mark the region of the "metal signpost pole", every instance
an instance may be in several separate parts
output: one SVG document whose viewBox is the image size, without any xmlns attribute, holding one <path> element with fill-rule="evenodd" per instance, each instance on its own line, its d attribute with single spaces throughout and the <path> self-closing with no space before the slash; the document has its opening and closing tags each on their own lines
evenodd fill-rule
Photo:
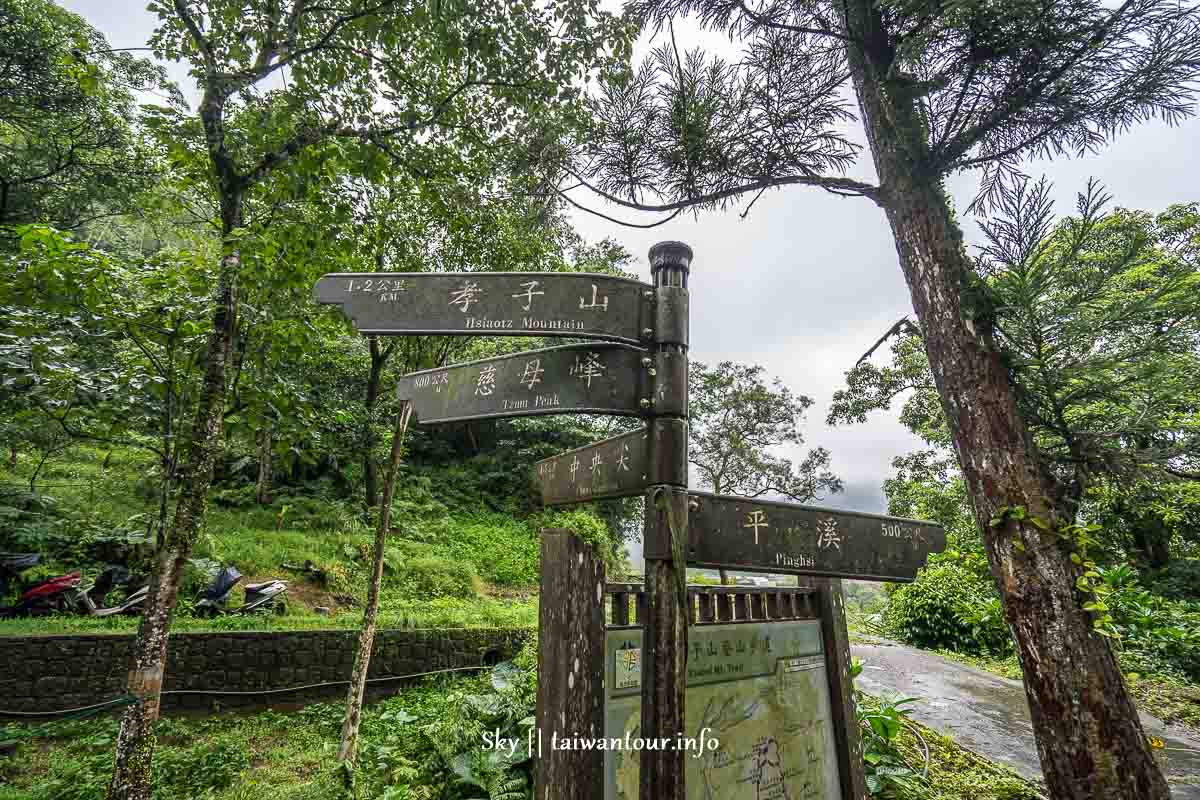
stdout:
<svg viewBox="0 0 1200 800">
<path fill-rule="evenodd" d="M 684 730 L 688 623 L 686 583 L 687 512 L 687 413 L 688 277 L 693 251 L 681 242 L 662 242 L 651 248 L 649 256 L 653 278 L 655 306 L 653 348 L 646 364 L 654 378 L 652 395 L 641 401 L 648 410 L 650 487 L 647 492 L 645 539 L 645 589 L 648 608 L 642 638 L 641 736 L 645 739 L 667 740 L 669 746 L 642 750 L 640 765 L 640 800 L 685 800 L 684 768 L 686 753 L 675 745 Z"/>
</svg>

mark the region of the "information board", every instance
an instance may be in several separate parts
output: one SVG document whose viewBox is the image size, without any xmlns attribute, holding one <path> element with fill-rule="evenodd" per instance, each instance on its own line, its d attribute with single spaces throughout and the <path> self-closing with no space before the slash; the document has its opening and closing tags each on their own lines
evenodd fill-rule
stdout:
<svg viewBox="0 0 1200 800">
<path fill-rule="evenodd" d="M 694 800 L 842 800 L 828 684 L 819 620 L 805 621 L 776 621 L 692 626 L 689 630 L 688 683 L 686 698 L 686 730 L 676 744 L 685 748 L 687 798 Z M 613 746 L 604 748 L 605 800 L 638 800 L 639 744 L 647 743 L 640 730 L 641 628 L 619 628 L 606 631 L 605 664 L 605 740 Z"/>
</svg>

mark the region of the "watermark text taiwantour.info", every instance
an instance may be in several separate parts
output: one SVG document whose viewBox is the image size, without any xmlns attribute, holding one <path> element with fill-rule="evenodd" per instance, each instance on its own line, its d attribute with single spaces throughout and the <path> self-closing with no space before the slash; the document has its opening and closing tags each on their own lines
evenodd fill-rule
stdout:
<svg viewBox="0 0 1200 800">
<path fill-rule="evenodd" d="M 484 732 L 482 736 L 484 749 L 501 751 L 513 755 L 523 743 L 529 753 L 540 756 L 547 750 L 558 751 L 623 751 L 627 752 L 681 750 L 690 753 L 693 758 L 699 758 L 721 746 L 719 740 L 711 735 L 711 728 L 703 727 L 695 737 L 682 736 L 659 738 L 648 738 L 632 735 L 632 731 L 626 731 L 622 737 L 600 737 L 566 736 L 553 731 L 546 737 L 538 727 L 532 726 L 525 737 L 504 737 L 499 728 Z"/>
</svg>

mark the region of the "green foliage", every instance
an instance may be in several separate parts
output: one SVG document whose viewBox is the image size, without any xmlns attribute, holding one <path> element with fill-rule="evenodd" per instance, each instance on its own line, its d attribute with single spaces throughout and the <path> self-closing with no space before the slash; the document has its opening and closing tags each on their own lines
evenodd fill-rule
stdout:
<svg viewBox="0 0 1200 800">
<path fill-rule="evenodd" d="M 1107 208 L 1109 199 L 1093 182 L 1079 198 L 1077 215 L 1053 222 L 1048 184 L 1022 184 L 1005 198 L 999 214 L 983 227 L 988 242 L 978 262 L 981 289 L 993 309 L 990 321 L 996 346 L 1011 369 L 1022 416 L 1035 437 L 1038 450 L 1065 490 L 1074 483 L 1087 490 L 1078 518 L 1100 524 L 1091 556 L 1098 563 L 1123 551 L 1155 564 L 1194 540 L 1200 513 L 1200 491 L 1195 480 L 1178 480 L 1176 473 L 1187 474 L 1197 451 L 1200 357 L 1195 345 L 1200 329 L 1200 277 L 1195 270 L 1200 215 L 1195 204 L 1172 206 L 1160 214 Z M 902 396 L 901 422 L 939 450 L 896 460 L 897 477 L 886 486 L 894 512 L 906 508 L 927 513 L 945 524 L 958 549 L 968 549 L 965 534 L 972 516 L 964 501 L 953 502 L 962 490 L 956 467 L 944 454 L 951 441 L 918 330 L 897 326 L 890 365 L 881 368 L 866 360 L 847 373 L 847 388 L 836 393 L 829 416 L 830 424 L 862 421 L 871 410 L 887 408 Z"/>
<path fill-rule="evenodd" d="M 1110 198 L 1092 181 L 1078 198 L 1078 215 L 1054 224 L 1048 183 L 1020 185 L 1004 199 L 1000 218 L 983 226 L 988 239 L 980 267 L 1004 312 L 997 317 L 996 330 L 1005 356 L 1014 369 L 1022 415 L 1034 425 L 1042 453 L 1065 468 L 1105 474 L 1135 474 L 1148 463 L 1160 465 L 1189 448 L 1188 442 L 1200 431 L 1195 420 L 1200 357 L 1194 344 L 1200 328 L 1200 277 L 1195 268 L 1200 217 L 1197 206 L 1175 206 L 1156 216 L 1143 212 L 1105 209 Z"/>
<path fill-rule="evenodd" d="M 360 529 L 365 523 L 361 510 L 349 501 L 327 499 L 304 495 L 295 490 L 277 491 L 270 504 L 258 505 L 254 500 L 254 486 L 250 484 L 216 491 L 212 500 L 219 507 L 239 508 L 238 517 L 242 525 L 268 530 L 285 528 L 289 530 L 306 531 L 352 531 Z"/>
<path fill-rule="evenodd" d="M 1200 679 L 1200 604 L 1173 600 L 1154 594 L 1138 585 L 1134 571 L 1125 564 L 1111 568 L 1099 567 L 1095 570 L 1104 589 L 1103 599 L 1111 616 L 1117 642 L 1123 653 L 1122 663 L 1138 671 L 1175 673 L 1195 681 Z"/>
<path fill-rule="evenodd" d="M 155 761 L 155 800 L 168 800 L 185 794 L 224 789 L 231 786 L 251 764 L 251 756 L 246 741 L 240 737 L 228 734 L 216 738 L 202 747 L 166 749 Z"/>
<path fill-rule="evenodd" d="M 185 573 L 173 630 L 218 630 L 344 628 L 360 625 L 373 535 L 356 503 L 306 494 L 307 485 L 278 497 L 272 506 L 260 507 L 249 501 L 250 493 L 225 488 L 222 503 L 212 509 Z M 386 627 L 525 627 L 537 624 L 536 600 L 422 595 L 405 585 L 401 567 L 406 560 L 432 558 L 443 562 L 437 577 L 454 576 L 447 595 L 465 595 L 474 581 L 463 574 L 487 565 L 490 580 L 503 579 L 525 588 L 537 582 L 537 540 L 531 525 L 497 513 L 463 517 L 438 505 L 447 516 L 424 543 L 402 537 L 420 528 L 407 514 L 396 513 L 398 527 L 388 540 L 390 567 L 386 570 L 379 625 Z M 10 490 L 0 498 L 0 537 L 8 534 L 5 519 L 15 519 L 46 534 L 75 537 L 61 556 L 26 574 L 31 578 L 82 567 L 88 574 L 110 557 L 119 557 L 128 543 L 99 541 L 99 534 L 118 534 L 132 513 L 157 499 L 141 499 L 131 486 L 146 469 L 146 457 L 136 450 L 78 447 L 64 460 L 47 467 L 52 495 Z M 249 580 L 277 576 L 290 582 L 288 615 L 197 619 L 186 613 L 191 601 L 208 582 L 213 566 L 233 563 Z M 138 618 L 121 616 L 101 619 L 67 616 L 35 620 L 5 620 L 0 626 L 5 634 L 61 632 L 128 632 L 136 628 Z M 317 584 L 311 576 L 282 569 L 282 564 L 301 564 L 308 559 L 327 573 L 327 585 Z M 283 529 L 275 530 L 276 512 L 285 504 L 290 506 Z M 332 616 L 317 616 L 308 609 L 314 604 L 333 608 Z M 27 475 L 31 459 L 22 456 L 15 476 Z M 14 549 L 12 539 L 0 539 L 0 549 Z"/>
<path fill-rule="evenodd" d="M 764 368 L 725 361 L 712 368 L 693 360 L 688 373 L 689 461 L 698 471 L 703 484 L 717 493 L 756 496 L 769 492 L 784 495 L 801 503 L 842 490 L 841 481 L 829 471 L 830 455 L 825 448 L 811 449 L 799 464 L 770 454 L 769 449 L 784 445 L 799 446 L 804 442 L 797 425 L 812 402 L 810 397 L 794 394 L 776 378 L 770 386 L 763 378 Z"/>
<path fill-rule="evenodd" d="M 156 800 L 170 800 L 174 798 L 212 796 L 234 785 L 251 765 L 250 748 L 245 738 L 235 733 L 219 733 L 200 742 L 190 741 L 188 725 L 165 720 L 159 727 L 159 739 L 154 768 L 152 797 Z M 48 765 L 47 775 L 28 788 L 27 800 L 104 800 L 111 771 L 111 749 L 116 739 L 117 725 L 115 719 L 98 719 L 85 722 L 53 724 L 47 727 L 52 738 L 65 740 L 64 751 Z"/>
<path fill-rule="evenodd" d="M 980 574 L 982 557 L 950 553 L 944 556 L 931 558 L 928 566 L 920 571 L 915 582 L 900 587 L 893 592 L 883 616 L 884 625 L 894 635 L 911 644 L 928 649 L 953 649 L 977 654 L 990 652 L 1002 653 L 1011 648 L 1011 639 L 991 583 Z"/>
<path fill-rule="evenodd" d="M 475 685 L 484 690 L 478 693 L 454 692 L 448 696 L 444 716 L 426 728 L 426 733 L 445 764 L 460 782 L 483 789 L 491 800 L 508 800 L 532 797 L 531 753 L 528 748 L 529 730 L 534 725 L 534 707 L 536 699 L 536 670 L 523 669 L 510 662 L 495 666 L 487 684 L 481 681 Z M 485 749 L 484 742 L 485 731 L 518 741 L 518 745 L 512 753 L 502 748 Z"/>
<path fill-rule="evenodd" d="M 1174 600 L 1200 602 L 1200 558 L 1174 559 L 1163 568 L 1144 575 L 1141 579 L 1146 588 L 1153 594 Z"/>
<path fill-rule="evenodd" d="M 622 571 L 622 563 L 618 556 L 620 552 L 620 543 L 614 540 L 606 523 L 584 508 L 572 508 L 567 510 L 550 510 L 531 518 L 530 522 L 535 530 L 555 528 L 571 530 L 581 539 L 593 547 L 597 554 L 604 562 L 608 571 L 615 574 Z"/>
<path fill-rule="evenodd" d="M 957 551 L 983 554 L 983 545 L 976 522 L 968 504 L 965 485 L 952 458 L 937 450 L 920 450 L 892 460 L 892 466 L 896 471 L 895 476 L 884 481 L 883 489 L 888 502 L 888 513 L 896 516 L 934 521 L 946 528 L 948 549 Z"/>
<path fill-rule="evenodd" d="M 6 0 L 0 8 L 0 23 L 6 67 L 0 75 L 0 198 L 0 226 L 45 222 L 72 229 L 104 211 L 128 207 L 139 189 L 152 180 L 158 167 L 154 152 L 143 140 L 136 119 L 135 92 L 152 89 L 179 92 L 166 83 L 164 71 L 150 62 L 110 48 L 104 36 L 78 16 L 49 0 Z M 0 229 L 0 241 L 7 245 L 12 231 Z"/>
<path fill-rule="evenodd" d="M 501 663 L 481 677 L 434 680 L 419 689 L 407 689 L 402 696 L 365 709 L 357 781 L 366 787 L 368 796 L 409 800 L 478 798 L 484 796 L 493 800 L 524 800 L 531 796 L 531 755 L 525 747 L 518 747 L 515 753 L 486 747 L 484 734 L 505 736 L 527 742 L 525 734 L 533 723 L 533 712 L 536 695 L 536 635 L 512 662 Z M 308 706 L 300 715 L 321 725 L 330 737 L 336 736 L 340 719 L 337 705 Z"/>
<path fill-rule="evenodd" d="M 481 589 L 480 579 L 471 563 L 435 556 L 408 559 L 394 567 L 405 594 L 415 598 L 431 598 L 444 597 L 473 598 L 479 596 Z"/>
<path fill-rule="evenodd" d="M 483 512 L 471 514 L 461 512 L 450 516 L 405 521 L 403 528 L 406 537 L 417 542 L 436 543 L 438 552 L 449 558 L 473 565 L 482 578 L 497 585 L 526 586 L 536 583 L 537 575 L 538 542 L 535 528 L 531 522 L 522 522 L 504 514 Z"/>
<path fill-rule="evenodd" d="M 21 552 L 35 552 L 41 554 L 49 566 L 63 564 L 77 567 L 105 561 L 128 557 L 130 550 L 146 544 L 145 530 L 134 527 L 139 521 L 138 516 L 129 517 L 123 524 L 108 523 L 97 516 L 72 508 L 65 508 L 52 497 L 0 487 L 0 551 Z"/>
<path fill-rule="evenodd" d="M 515 732 L 532 713 L 536 692 L 537 635 L 530 638 L 511 664 L 476 677 L 435 676 L 401 688 L 397 694 L 364 707 L 356 782 L 361 797 L 376 800 L 497 800 L 515 789 L 518 797 L 528 798 L 530 761 L 507 767 L 508 758 L 494 757 L 483 746 L 483 734 L 516 718 Z M 158 754 L 168 766 L 155 771 L 155 798 L 172 797 L 211 800 L 345 800 L 339 776 L 332 768 L 343 710 L 342 702 L 311 704 L 293 713 L 262 712 L 208 717 L 174 717 L 159 721 Z M 1008 771 L 981 758 L 908 718 L 907 704 L 858 694 L 858 712 L 869 757 L 865 768 L 893 791 L 876 795 L 882 800 L 1037 800 L 1033 787 Z M 78 722 L 49 724 L 49 738 L 23 742 L 14 756 L 0 761 L 0 800 L 100 800 L 107 783 L 117 719 L 97 718 Z M 474 782 L 463 781 L 453 765 Z M 928 753 L 928 780 L 922 780 Z"/>
<path fill-rule="evenodd" d="M 1151 571 L 1172 568 L 1171 556 L 1194 554 L 1200 538 L 1200 480 L 1153 480 L 1142 477 L 1128 477 L 1117 480 L 1105 480 L 1090 488 L 1086 497 L 1086 514 L 1103 526 L 1111 548 L 1137 560 L 1142 568 Z M 1193 588 L 1200 591 L 1200 583 Z"/>
<path fill-rule="evenodd" d="M 956 618 L 963 626 L 969 629 L 969 635 L 976 646 L 975 653 L 1004 654 L 1012 649 L 1010 634 L 1004 618 L 1002 606 L 999 597 L 992 597 L 983 601 L 961 604 L 956 610 Z"/>
<path fill-rule="evenodd" d="M 867 789 L 875 797 L 885 798 L 892 797 L 918 798 L 925 795 L 925 785 L 920 773 L 911 767 L 897 748 L 896 743 L 904 725 L 908 723 L 911 709 L 903 707 L 916 699 L 891 696 L 869 699 L 860 693 L 857 698 L 857 722 L 862 731 L 864 759 L 864 771 Z"/>
</svg>

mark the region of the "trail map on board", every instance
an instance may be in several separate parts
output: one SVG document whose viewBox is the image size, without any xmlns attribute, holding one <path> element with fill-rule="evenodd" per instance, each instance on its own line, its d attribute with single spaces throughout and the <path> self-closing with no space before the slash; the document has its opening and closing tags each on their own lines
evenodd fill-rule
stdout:
<svg viewBox="0 0 1200 800">
<path fill-rule="evenodd" d="M 686 759 L 687 797 L 699 800 L 841 800 L 827 678 L 818 620 L 699 626 L 689 629 L 688 681 L 685 737 L 692 739 Z M 632 741 L 640 735 L 640 629 L 608 631 L 606 646 L 606 738 Z M 637 800 L 640 752 L 622 747 L 605 751 L 606 800 Z"/>
</svg>

